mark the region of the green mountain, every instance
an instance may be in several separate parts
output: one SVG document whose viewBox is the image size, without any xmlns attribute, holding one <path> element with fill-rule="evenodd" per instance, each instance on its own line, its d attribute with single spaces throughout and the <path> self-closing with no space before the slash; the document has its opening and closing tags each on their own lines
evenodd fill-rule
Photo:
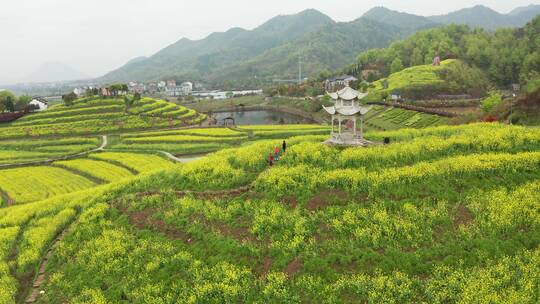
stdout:
<svg viewBox="0 0 540 304">
<path fill-rule="evenodd" d="M 355 58 L 358 53 L 367 49 L 387 46 L 390 42 L 412 33 L 418 29 L 433 25 L 430 21 L 422 17 L 402 18 L 404 22 L 393 22 L 389 24 L 363 17 L 351 22 L 338 23 L 316 10 L 307 10 L 295 15 L 281 16 L 272 19 L 261 26 L 251 31 L 235 28 L 223 33 L 215 33 L 202 40 L 194 41 L 185 38 L 165 48 L 149 58 L 136 60 L 106 75 L 100 80 L 105 82 L 137 80 L 142 81 L 153 81 L 169 78 L 199 80 L 205 81 L 215 85 L 239 87 L 257 85 L 276 79 L 296 79 L 298 75 L 298 59 L 303 56 L 303 76 L 313 76 L 323 70 L 340 68 Z"/>
<path fill-rule="evenodd" d="M 449 14 L 427 17 L 434 22 L 444 24 L 464 24 L 475 27 L 479 27 L 490 30 L 506 27 L 519 27 L 523 26 L 537 15 L 540 14 L 540 5 L 532 5 L 530 6 L 517 8 L 508 14 L 502 14 L 487 7 L 480 5 L 469 8 L 466 8 Z"/>
<path fill-rule="evenodd" d="M 121 81 L 136 80 L 145 81 L 162 79 L 167 77 L 192 79 L 204 77 L 215 70 L 244 61 L 272 48 L 294 40 L 316 30 L 335 23 L 331 18 L 315 10 L 307 10 L 295 15 L 279 16 L 274 18 L 253 30 L 249 31 L 239 28 L 234 28 L 222 33 L 214 33 L 201 40 L 191 40 L 184 38 L 160 51 L 147 59 L 129 63 L 117 70 L 110 72 L 101 79 L 105 81 Z"/>
<path fill-rule="evenodd" d="M 266 83 L 275 79 L 297 79 L 299 71 L 299 59 L 302 59 L 302 76 L 309 76 L 316 75 L 324 70 L 334 70 L 344 66 L 360 52 L 368 49 L 384 47 L 395 40 L 401 38 L 410 33 L 410 30 L 403 30 L 396 27 L 364 18 L 360 18 L 352 22 L 344 23 L 336 23 L 299 39 L 269 50 L 245 62 L 211 74 L 209 80 L 222 85 L 237 85 L 241 82 L 255 84 Z"/>
<path fill-rule="evenodd" d="M 405 13 L 391 10 L 384 7 L 375 7 L 364 14 L 362 17 L 368 19 L 391 25 L 393 25 L 397 27 L 410 29 L 414 30 L 428 28 L 433 27 L 439 25 L 439 24 L 431 20 L 426 17 Z"/>
<path fill-rule="evenodd" d="M 302 77 L 312 77 L 325 70 L 334 70 L 344 67 L 355 58 L 358 53 L 371 49 L 386 47 L 393 41 L 404 38 L 420 30 L 435 27 L 443 23 L 461 23 L 484 27 L 489 29 L 501 26 L 516 26 L 530 19 L 530 15 L 538 10 L 538 6 L 519 8 L 507 15 L 502 15 L 481 5 L 444 16 L 424 17 L 394 11 L 380 7 L 374 8 L 358 19 L 351 22 L 335 22 L 329 17 L 315 10 L 307 10 L 295 15 L 279 16 L 272 19 L 253 30 L 234 28 L 224 32 L 212 34 L 201 40 L 182 39 L 147 58 L 138 58 L 97 80 L 102 82 L 125 81 L 155 81 L 170 78 L 178 80 L 202 81 L 214 87 L 227 88 L 253 87 L 270 83 L 276 79 L 298 79 L 299 59 L 302 59 Z M 432 59 L 434 54 L 424 54 L 419 64 L 427 63 L 424 59 Z"/>
</svg>

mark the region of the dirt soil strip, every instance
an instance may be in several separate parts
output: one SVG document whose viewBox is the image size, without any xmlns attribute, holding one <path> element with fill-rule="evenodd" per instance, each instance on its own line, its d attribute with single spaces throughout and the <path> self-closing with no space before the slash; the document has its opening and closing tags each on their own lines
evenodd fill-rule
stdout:
<svg viewBox="0 0 540 304">
<path fill-rule="evenodd" d="M 71 155 L 64 156 L 56 158 L 39 161 L 36 161 L 20 163 L 4 164 L 0 165 L 0 169 L 4 169 L 22 167 L 38 165 L 45 165 L 50 164 L 56 161 L 68 160 L 88 155 L 88 154 L 96 152 L 103 151 L 108 144 L 108 139 L 106 135 L 102 135 L 102 142 L 100 146 L 94 149 L 75 154 Z"/>
<path fill-rule="evenodd" d="M 10 197 L 9 196 L 8 194 L 0 189 L 0 196 L 2 199 L 2 200 L 6 202 L 6 206 L 9 207 L 14 205 L 15 204 L 15 200 Z"/>
<path fill-rule="evenodd" d="M 53 252 L 58 246 L 60 242 L 66 235 L 68 229 L 66 228 L 59 234 L 45 256 L 40 265 L 38 274 L 33 283 L 31 287 L 31 291 L 28 295 L 26 299 L 25 303 L 35 303 L 38 299 L 41 294 L 39 293 L 42 289 L 43 284 L 45 283 L 47 274 L 46 271 L 49 260 L 52 256 Z"/>
<path fill-rule="evenodd" d="M 206 198 L 208 199 L 229 196 L 233 196 L 240 195 L 249 191 L 253 187 L 250 185 L 233 189 L 216 191 L 200 191 L 202 192 L 188 190 L 184 191 L 174 191 L 175 195 L 180 198 L 190 195 L 201 198 Z M 163 193 L 155 190 L 155 192 L 143 192 L 135 194 L 139 197 L 142 197 L 160 195 Z"/>
</svg>

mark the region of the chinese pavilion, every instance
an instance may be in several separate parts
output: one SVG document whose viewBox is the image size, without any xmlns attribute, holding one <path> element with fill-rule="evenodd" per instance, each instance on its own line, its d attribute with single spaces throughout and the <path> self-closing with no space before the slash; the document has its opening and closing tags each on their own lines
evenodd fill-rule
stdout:
<svg viewBox="0 0 540 304">
<path fill-rule="evenodd" d="M 330 107 L 323 107 L 332 117 L 332 127 L 331 138 L 325 142 L 329 144 L 344 145 L 365 146 L 371 144 L 373 144 L 363 138 L 363 126 L 365 114 L 369 112 L 372 107 L 360 105 L 360 100 L 368 95 L 365 93 L 361 93 L 348 86 L 337 92 L 329 94 L 333 101 L 334 105 Z M 358 119 L 360 119 L 360 122 L 358 126 Z"/>
</svg>

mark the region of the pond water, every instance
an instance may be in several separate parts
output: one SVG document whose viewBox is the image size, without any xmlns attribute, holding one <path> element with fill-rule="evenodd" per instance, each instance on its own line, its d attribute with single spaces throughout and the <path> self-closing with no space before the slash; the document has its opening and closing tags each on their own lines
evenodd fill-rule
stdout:
<svg viewBox="0 0 540 304">
<path fill-rule="evenodd" d="M 297 115 L 287 113 L 264 110 L 258 110 L 256 111 L 246 111 L 215 113 L 213 115 L 217 120 L 219 125 L 223 124 L 225 119 L 230 117 L 234 118 L 236 125 L 267 125 L 290 124 L 305 124 L 314 123 L 311 120 Z"/>
</svg>

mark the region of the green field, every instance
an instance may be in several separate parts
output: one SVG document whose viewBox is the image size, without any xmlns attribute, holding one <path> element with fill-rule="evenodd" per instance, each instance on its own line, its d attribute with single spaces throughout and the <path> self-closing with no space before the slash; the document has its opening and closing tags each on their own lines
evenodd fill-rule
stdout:
<svg viewBox="0 0 540 304">
<path fill-rule="evenodd" d="M 477 124 L 453 127 L 445 126 L 368 133 L 371 140 L 391 137 L 392 145 L 341 149 L 319 143 L 327 136 L 312 135 L 290 138 L 288 150 L 274 167 L 267 167 L 266 156 L 281 140 L 269 139 L 217 152 L 197 161 L 155 173 L 43 201 L 0 208 L 0 279 L 3 283 L 0 302 L 10 303 L 25 298 L 30 283 L 22 279 L 36 273 L 43 256 L 61 231 L 66 231 L 48 262 L 40 303 L 151 303 L 155 302 L 234 303 L 536 303 L 538 298 L 538 271 L 540 264 L 540 195 L 540 133 L 535 129 L 497 124 Z M 89 156 L 136 168 L 150 161 L 132 161 L 133 155 L 105 152 Z"/>
</svg>

